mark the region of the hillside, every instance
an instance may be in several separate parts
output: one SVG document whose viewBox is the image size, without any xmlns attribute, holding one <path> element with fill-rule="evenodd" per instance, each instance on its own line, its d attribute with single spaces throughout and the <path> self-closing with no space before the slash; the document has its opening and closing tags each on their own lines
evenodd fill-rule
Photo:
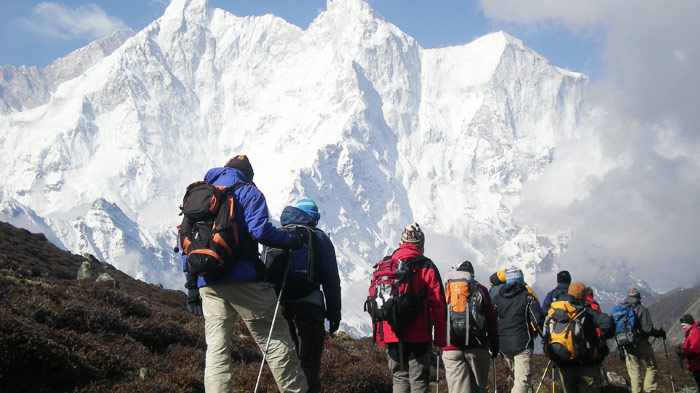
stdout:
<svg viewBox="0 0 700 393">
<path fill-rule="evenodd" d="M 203 319 L 188 314 L 184 308 L 185 297 L 182 292 L 165 289 L 133 279 L 108 264 L 62 251 L 51 244 L 43 237 L 0 221 L 0 391 L 5 392 L 203 392 L 204 346 Z M 325 390 L 335 392 L 391 392 L 384 352 L 366 338 L 356 340 L 343 334 L 327 339 L 320 376 Z M 234 380 L 239 392 L 253 391 L 261 354 L 242 323 L 238 320 L 233 337 Z M 96 274 L 107 273 L 115 280 L 96 282 L 94 278 L 76 280 L 78 271 L 87 259 L 96 267 Z M 669 366 L 661 351 L 658 355 L 660 392 L 671 392 L 667 371 Z M 499 359 L 497 363 L 498 390 L 507 392 L 512 386 L 505 363 Z M 605 369 L 627 377 L 618 357 L 613 354 L 605 360 Z M 535 355 L 533 381 L 537 386 L 547 363 L 545 356 Z M 261 391 L 274 392 L 276 388 L 270 374 L 265 371 Z M 677 388 L 682 380 L 674 354 L 672 368 Z M 604 392 L 627 392 L 624 385 L 605 386 Z M 447 392 L 442 366 L 440 372 L 440 391 Z M 549 372 L 543 382 L 546 389 L 552 385 Z M 431 371 L 431 381 L 437 378 L 434 367 Z M 494 388 L 490 379 L 489 392 Z"/>
<path fill-rule="evenodd" d="M 666 345 L 670 348 L 682 343 L 684 339 L 684 334 L 679 322 L 679 318 L 686 314 L 691 314 L 696 320 L 700 319 L 700 287 L 678 290 L 660 297 L 651 302 L 647 306 L 652 316 L 655 326 L 662 326 L 667 332 L 667 340 Z M 654 344 L 657 350 L 663 350 L 663 343 L 660 341 Z"/>
</svg>

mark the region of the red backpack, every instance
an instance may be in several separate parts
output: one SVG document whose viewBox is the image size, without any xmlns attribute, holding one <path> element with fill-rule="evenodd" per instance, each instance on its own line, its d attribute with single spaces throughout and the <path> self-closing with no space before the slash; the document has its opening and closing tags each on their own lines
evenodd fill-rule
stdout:
<svg viewBox="0 0 700 393">
<path fill-rule="evenodd" d="M 420 257 L 407 260 L 395 259 L 389 256 L 374 265 L 374 270 L 369 289 L 369 293 L 364 308 L 370 315 L 374 324 L 373 333 L 374 337 L 378 332 L 383 340 L 383 333 L 381 327 L 383 321 L 387 321 L 400 339 L 401 328 L 415 319 L 424 305 L 425 296 L 414 292 L 411 288 L 416 262 L 426 259 Z"/>
</svg>

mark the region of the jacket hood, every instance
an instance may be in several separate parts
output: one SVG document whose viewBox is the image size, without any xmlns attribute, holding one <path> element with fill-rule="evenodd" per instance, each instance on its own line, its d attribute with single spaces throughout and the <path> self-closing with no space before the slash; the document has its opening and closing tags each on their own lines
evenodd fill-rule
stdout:
<svg viewBox="0 0 700 393">
<path fill-rule="evenodd" d="M 505 298 L 512 298 L 516 296 L 526 290 L 523 284 L 517 281 L 504 285 L 499 292 L 499 296 L 503 296 Z"/>
<path fill-rule="evenodd" d="M 315 227 L 316 221 L 310 215 L 298 208 L 291 206 L 286 206 L 283 211 L 280 218 L 280 222 L 283 226 L 291 224 L 308 226 L 309 227 Z"/>
<path fill-rule="evenodd" d="M 219 184 L 229 184 L 231 185 L 239 183 L 252 183 L 240 170 L 232 168 L 224 167 L 219 168 L 213 168 L 208 171 L 204 178 L 207 183 L 218 185 Z"/>
</svg>

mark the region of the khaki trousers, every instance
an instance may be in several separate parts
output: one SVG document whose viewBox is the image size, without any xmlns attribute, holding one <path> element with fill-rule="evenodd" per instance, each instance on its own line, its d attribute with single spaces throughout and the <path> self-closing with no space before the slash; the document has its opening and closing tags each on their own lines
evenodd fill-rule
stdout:
<svg viewBox="0 0 700 393">
<path fill-rule="evenodd" d="M 273 287 L 267 282 L 235 282 L 204 287 L 200 288 L 205 324 L 205 334 L 207 346 L 204 383 L 206 393 L 228 393 L 233 391 L 230 345 L 233 327 L 236 315 L 240 315 L 260 349 L 264 352 L 274 313 L 277 299 Z M 281 315 L 277 315 L 266 358 L 269 367 L 281 392 L 306 392 L 308 388 L 305 376 L 300 366 L 286 320 Z"/>
<path fill-rule="evenodd" d="M 505 359 L 513 375 L 513 387 L 510 393 L 526 393 L 529 391 L 531 382 L 531 369 L 533 350 L 532 348 L 527 348 L 523 350 L 516 352 L 503 353 Z"/>
<path fill-rule="evenodd" d="M 386 348 L 389 370 L 392 375 L 392 393 L 428 393 L 429 385 L 429 372 L 431 360 L 431 343 L 403 343 L 403 371 L 400 359 L 397 343 L 387 344 Z"/>
<path fill-rule="evenodd" d="M 566 393 L 599 393 L 601 388 L 600 369 L 599 363 L 594 365 L 568 366 L 559 366 L 560 373 L 565 390 Z"/>
<path fill-rule="evenodd" d="M 449 392 L 486 393 L 486 387 L 488 380 L 490 358 L 488 350 L 484 348 L 476 349 L 454 350 L 442 351 L 442 357 L 445 368 L 445 378 L 447 382 Z"/>
<path fill-rule="evenodd" d="M 653 392 L 657 390 L 657 381 L 656 377 L 657 371 L 657 366 L 655 356 L 648 339 L 644 339 L 635 345 L 625 349 L 625 357 L 627 370 L 630 378 L 631 389 L 631 393 L 639 393 L 643 390 L 647 393 Z M 642 386 L 642 373 L 644 373 L 644 381 Z"/>
</svg>

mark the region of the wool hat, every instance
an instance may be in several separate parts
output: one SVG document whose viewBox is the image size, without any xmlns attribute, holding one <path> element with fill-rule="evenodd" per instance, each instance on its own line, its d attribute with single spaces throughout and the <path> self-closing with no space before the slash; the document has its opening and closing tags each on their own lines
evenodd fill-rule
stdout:
<svg viewBox="0 0 700 393">
<path fill-rule="evenodd" d="M 684 324 L 691 325 L 695 323 L 695 321 L 691 314 L 684 314 L 680 319 L 681 326 L 682 325 Z"/>
<path fill-rule="evenodd" d="M 401 243 L 409 243 L 418 245 L 421 249 L 423 247 L 425 240 L 425 236 L 418 223 L 414 223 L 404 228 L 401 237 Z"/>
<path fill-rule="evenodd" d="M 321 217 L 318 207 L 312 199 L 308 198 L 304 198 L 297 201 L 295 207 L 298 209 L 303 211 L 313 218 L 314 221 L 318 222 Z"/>
<path fill-rule="evenodd" d="M 563 283 L 570 284 L 571 282 L 571 278 L 570 273 L 566 270 L 561 270 L 557 275 L 557 283 Z"/>
<path fill-rule="evenodd" d="M 506 270 L 505 275 L 506 273 L 506 283 L 510 284 L 511 283 L 516 281 L 520 282 L 524 284 L 524 276 L 522 270 L 515 267 L 511 267 L 510 269 Z"/>
<path fill-rule="evenodd" d="M 576 283 L 572 283 L 569 287 L 568 292 L 568 294 L 579 300 L 584 300 L 586 296 L 586 287 L 583 283 L 577 282 Z"/>
<path fill-rule="evenodd" d="M 635 288 L 631 288 L 628 292 L 627 296 L 628 295 L 630 297 L 634 297 L 640 299 L 641 297 L 640 291 L 639 290 Z"/>
<path fill-rule="evenodd" d="M 237 169 L 241 171 L 249 180 L 253 180 L 254 173 L 251 165 L 247 156 L 245 155 L 236 155 L 230 159 L 224 166 L 227 167 Z"/>
<path fill-rule="evenodd" d="M 498 276 L 498 272 L 496 272 L 491 275 L 489 279 L 489 284 L 492 286 L 502 283 L 502 282 Z"/>
<path fill-rule="evenodd" d="M 465 261 L 461 263 L 457 269 L 457 271 L 470 272 L 468 273 L 474 274 L 474 270 L 472 265 L 470 261 L 466 260 Z"/>
</svg>

